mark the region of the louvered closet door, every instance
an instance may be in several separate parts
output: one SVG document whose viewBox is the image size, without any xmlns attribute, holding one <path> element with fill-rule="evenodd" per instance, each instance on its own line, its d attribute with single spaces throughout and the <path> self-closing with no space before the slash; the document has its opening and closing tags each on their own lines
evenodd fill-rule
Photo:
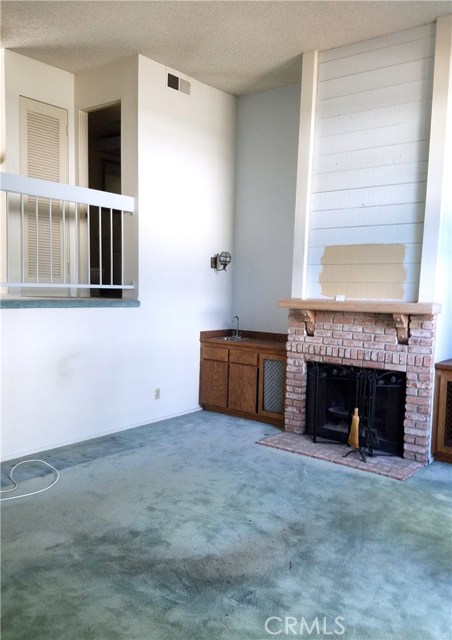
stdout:
<svg viewBox="0 0 452 640">
<path fill-rule="evenodd" d="M 67 129 L 68 115 L 66 110 L 21 96 L 20 100 L 21 166 L 21 173 L 26 176 L 57 182 L 68 182 L 67 155 Z M 24 237 L 25 278 L 27 282 L 41 282 L 58 284 L 63 281 L 64 272 L 63 255 L 63 243 L 64 239 L 62 207 L 60 201 L 33 198 L 29 197 L 27 201 Z M 49 295 L 49 290 L 33 289 L 33 295 Z M 53 290 L 52 295 L 64 295 L 63 291 Z"/>
</svg>

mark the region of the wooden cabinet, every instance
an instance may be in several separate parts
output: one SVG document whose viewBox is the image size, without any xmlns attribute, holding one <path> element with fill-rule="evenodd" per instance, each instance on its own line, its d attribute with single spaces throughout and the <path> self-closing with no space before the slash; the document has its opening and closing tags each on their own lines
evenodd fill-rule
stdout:
<svg viewBox="0 0 452 640">
<path fill-rule="evenodd" d="M 432 449 L 435 459 L 452 463 L 452 359 L 436 364 L 434 412 L 433 420 Z"/>
<path fill-rule="evenodd" d="M 228 373 L 229 369 L 228 362 L 228 351 L 223 349 L 203 345 L 201 354 L 202 358 L 202 365 L 200 371 L 200 405 L 212 405 L 224 408 L 228 407 Z"/>
<path fill-rule="evenodd" d="M 244 351 L 237 349 L 229 349 L 229 374 L 228 409 L 254 414 L 257 412 L 258 357 L 258 353 L 251 351 Z"/>
<path fill-rule="evenodd" d="M 285 372 L 286 361 L 285 346 L 282 342 L 272 345 L 271 341 L 248 340 L 238 343 L 230 343 L 212 340 L 201 343 L 200 387 L 199 402 L 207 410 L 223 411 L 235 415 L 259 420 L 283 426 L 284 414 Z"/>
</svg>

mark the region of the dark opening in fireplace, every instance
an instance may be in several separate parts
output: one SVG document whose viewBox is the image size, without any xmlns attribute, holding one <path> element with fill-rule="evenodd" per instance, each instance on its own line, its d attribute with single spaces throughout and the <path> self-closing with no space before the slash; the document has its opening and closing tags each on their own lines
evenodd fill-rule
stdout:
<svg viewBox="0 0 452 640">
<path fill-rule="evenodd" d="M 314 442 L 320 439 L 340 443 L 347 443 L 354 407 L 358 408 L 360 419 L 360 445 L 369 455 L 381 453 L 403 456 L 403 428 L 405 409 L 406 387 L 406 374 L 398 371 L 379 370 L 314 362 L 308 362 L 307 367 L 307 397 L 306 432 Z"/>
</svg>

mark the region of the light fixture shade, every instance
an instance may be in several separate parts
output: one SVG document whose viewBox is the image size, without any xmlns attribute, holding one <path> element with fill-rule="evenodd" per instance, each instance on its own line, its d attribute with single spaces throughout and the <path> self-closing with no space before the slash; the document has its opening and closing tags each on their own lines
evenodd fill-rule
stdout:
<svg viewBox="0 0 452 640">
<path fill-rule="evenodd" d="M 226 251 L 223 251 L 211 258 L 211 268 L 215 269 L 218 271 L 226 270 L 227 266 L 231 263 L 232 259 L 230 253 Z"/>
</svg>

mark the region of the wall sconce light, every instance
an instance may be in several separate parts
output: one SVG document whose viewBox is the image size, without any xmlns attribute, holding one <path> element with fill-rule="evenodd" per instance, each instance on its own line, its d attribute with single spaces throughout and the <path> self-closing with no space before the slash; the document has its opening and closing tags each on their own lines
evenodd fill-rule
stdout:
<svg viewBox="0 0 452 640">
<path fill-rule="evenodd" d="M 211 258 L 211 268 L 219 271 L 226 270 L 227 266 L 231 263 L 232 258 L 230 252 L 224 251 L 218 254 L 217 254 Z"/>
</svg>

